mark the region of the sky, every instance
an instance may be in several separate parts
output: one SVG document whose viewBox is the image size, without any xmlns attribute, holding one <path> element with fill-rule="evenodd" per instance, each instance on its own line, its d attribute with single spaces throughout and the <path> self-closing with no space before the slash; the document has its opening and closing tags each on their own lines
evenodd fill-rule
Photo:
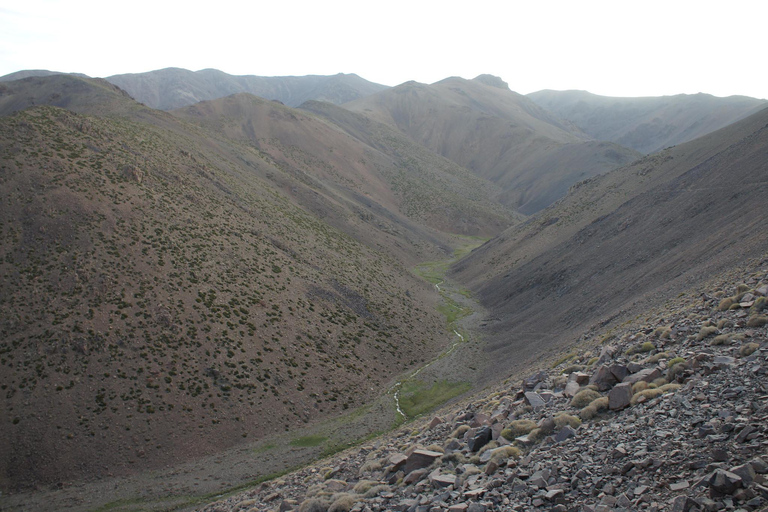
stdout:
<svg viewBox="0 0 768 512">
<path fill-rule="evenodd" d="M 524 94 L 543 89 L 578 89 L 609 96 L 654 96 L 704 92 L 718 96 L 743 95 L 768 99 L 768 78 L 766 26 L 768 0 L 693 1 L 677 0 L 462 1 L 403 0 L 371 1 L 242 1 L 218 0 L 204 4 L 163 0 L 119 2 L 83 0 L 0 0 L 0 76 L 27 68 L 81 73 L 97 77 L 175 67 L 193 70 L 215 68 L 231 74 L 271 76 L 354 73 L 370 81 L 392 86 L 411 80 L 429 84 L 452 75 L 471 78 L 484 73 L 500 76 L 514 91 Z"/>
</svg>

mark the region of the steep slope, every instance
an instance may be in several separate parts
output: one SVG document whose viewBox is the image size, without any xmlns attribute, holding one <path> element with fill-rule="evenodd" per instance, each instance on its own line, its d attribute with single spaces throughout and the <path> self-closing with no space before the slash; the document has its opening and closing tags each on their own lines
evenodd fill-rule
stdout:
<svg viewBox="0 0 768 512">
<path fill-rule="evenodd" d="M 593 141 L 579 130 L 542 109 L 526 98 L 509 90 L 503 82 L 482 75 L 476 79 L 449 78 L 431 85 L 409 82 L 388 90 L 345 104 L 345 108 L 361 113 L 397 128 L 417 142 L 496 184 L 500 189 L 498 199 L 526 214 L 535 212 L 562 196 L 573 183 L 630 162 L 640 155 L 635 152 L 611 143 Z"/>
<path fill-rule="evenodd" d="M 578 328 L 621 315 L 634 303 L 654 294 L 684 288 L 712 273 L 768 250 L 765 226 L 767 221 L 763 198 L 768 180 L 768 108 L 722 130 L 642 160 L 574 188 L 568 196 L 522 226 L 514 227 L 454 266 L 454 277 L 472 284 L 482 303 L 493 312 L 488 326 L 491 348 L 501 367 L 553 347 Z"/>
<path fill-rule="evenodd" d="M 291 176 L 314 187 L 331 188 L 329 193 L 354 206 L 356 212 L 378 211 L 396 225 L 396 229 L 416 243 L 436 236 L 423 230 L 425 225 L 449 233 L 486 237 L 497 234 L 511 223 L 512 214 L 502 206 L 488 201 L 491 185 L 457 166 L 414 144 L 407 145 L 405 137 L 400 134 L 379 137 L 376 142 L 343 131 L 335 125 L 321 120 L 307 110 L 299 111 L 247 94 L 240 94 L 172 111 L 174 115 L 187 121 L 199 123 L 210 131 L 252 146 Z M 357 239 L 374 242 L 380 235 L 371 238 L 370 226 L 362 226 L 352 233 Z M 314 102 L 317 111 L 347 112 L 333 105 Z M 322 211 L 316 211 L 317 215 L 327 215 Z"/>
<path fill-rule="evenodd" d="M 526 95 L 531 100 L 560 117 L 572 122 L 591 136 L 600 140 L 611 141 L 644 153 L 652 153 L 667 147 L 687 142 L 735 122 L 757 112 L 766 106 L 766 100 L 740 96 L 720 98 L 701 93 L 693 95 L 682 94 L 673 96 L 629 98 L 599 96 L 585 91 L 562 91 L 544 90 Z"/>
<path fill-rule="evenodd" d="M 355 202 L 347 194 L 355 188 L 332 164 L 317 158 L 303 168 L 285 165 L 311 156 L 302 139 L 267 144 L 268 150 L 292 152 L 284 161 L 256 148 L 238 127 L 232 134 L 235 140 L 169 114 L 137 104 L 117 88 L 98 80 L 54 76 L 10 82 L 13 94 L 4 96 L 3 113 L 18 109 L 21 96 L 41 103 L 59 101 L 78 112 L 40 105 L 0 118 L 0 254 L 0 311 L 0 378 L 3 384 L 3 425 L 0 431 L 0 486 L 3 490 L 164 466 L 297 426 L 365 403 L 380 394 L 398 373 L 423 363 L 449 341 L 442 319 L 433 311 L 431 286 L 413 276 L 403 264 L 423 258 L 433 259 L 450 249 L 450 237 L 369 199 Z M 304 133 L 304 121 L 315 130 L 349 139 L 338 129 L 287 107 L 248 97 L 258 110 L 278 116 L 307 118 L 284 126 L 273 116 L 275 138 Z M 360 166 L 358 177 L 384 184 Z M 349 148 L 333 138 L 333 148 Z M 383 154 L 365 155 L 378 163 Z"/>
<path fill-rule="evenodd" d="M 264 77 L 251 75 L 235 76 L 213 69 L 207 69 L 194 72 L 178 68 L 167 68 L 143 73 L 115 75 L 105 78 L 109 82 L 119 86 L 139 101 L 153 108 L 168 110 L 179 108 L 206 100 L 210 100 L 244 92 L 253 94 L 271 100 L 276 100 L 293 107 L 312 99 L 340 104 L 384 90 L 386 86 L 370 82 L 354 74 L 341 74 L 326 76 L 314 75 L 278 77 Z"/>
</svg>

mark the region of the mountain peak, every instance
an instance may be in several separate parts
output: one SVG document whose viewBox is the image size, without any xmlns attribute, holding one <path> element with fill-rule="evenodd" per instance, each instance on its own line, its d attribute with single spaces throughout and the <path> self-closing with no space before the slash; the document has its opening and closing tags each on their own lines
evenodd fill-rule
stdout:
<svg viewBox="0 0 768 512">
<path fill-rule="evenodd" d="M 509 89 L 508 83 L 504 81 L 499 77 L 494 75 L 488 74 L 482 74 L 472 79 L 489 86 L 498 88 L 503 89 Z"/>
</svg>

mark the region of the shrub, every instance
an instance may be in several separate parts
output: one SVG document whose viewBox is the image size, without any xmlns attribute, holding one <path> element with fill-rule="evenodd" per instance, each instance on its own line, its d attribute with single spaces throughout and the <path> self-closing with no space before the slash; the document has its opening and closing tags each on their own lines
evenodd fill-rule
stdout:
<svg viewBox="0 0 768 512">
<path fill-rule="evenodd" d="M 646 353 L 651 351 L 655 349 L 655 345 L 651 342 L 646 342 L 640 343 L 634 346 L 629 348 L 626 353 L 629 355 L 640 353 Z"/>
<path fill-rule="evenodd" d="M 299 512 L 327 512 L 327 506 L 323 502 L 318 499 L 314 498 L 310 498 L 302 502 L 299 508 Z"/>
<path fill-rule="evenodd" d="M 518 459 L 522 454 L 519 448 L 509 445 L 494 449 L 490 460 L 500 464 L 510 458 Z"/>
<path fill-rule="evenodd" d="M 686 361 L 684 358 L 680 357 L 675 357 L 667 362 L 667 366 L 668 368 L 672 368 L 674 366 L 679 363 L 685 363 Z"/>
<path fill-rule="evenodd" d="M 631 405 L 636 405 L 641 399 L 648 400 L 654 398 L 663 394 L 664 393 L 661 388 L 651 388 L 639 392 L 632 397 L 631 402 L 630 400 Z"/>
<path fill-rule="evenodd" d="M 347 512 L 353 508 L 358 498 L 350 494 L 343 493 L 345 494 L 334 495 L 332 503 L 327 512 Z"/>
<path fill-rule="evenodd" d="M 733 297 L 729 297 L 724 299 L 719 303 L 718 308 L 719 311 L 727 311 L 734 303 Z"/>
<path fill-rule="evenodd" d="M 756 314 L 760 312 L 768 307 L 768 300 L 764 297 L 758 297 L 750 309 L 750 314 Z"/>
<path fill-rule="evenodd" d="M 669 369 L 667 373 L 669 381 L 676 380 L 679 375 L 685 371 L 686 367 L 684 363 L 677 363 Z"/>
<path fill-rule="evenodd" d="M 750 317 L 747 323 L 747 327 L 761 327 L 768 324 L 768 316 L 764 315 L 759 315 Z"/>
<path fill-rule="evenodd" d="M 370 488 L 364 495 L 364 498 L 370 499 L 376 496 L 380 493 L 389 490 L 389 486 L 382 484 Z"/>
<path fill-rule="evenodd" d="M 594 418 L 599 412 L 608 408 L 609 402 L 608 397 L 601 397 L 594 400 L 580 411 L 579 415 L 582 420 L 588 420 Z"/>
<path fill-rule="evenodd" d="M 667 352 L 660 352 L 651 356 L 646 359 L 646 362 L 650 364 L 654 364 L 663 359 L 670 357 L 670 354 Z"/>
<path fill-rule="evenodd" d="M 564 375 L 569 375 L 575 372 L 582 371 L 586 368 L 582 365 L 574 364 L 576 365 L 570 365 L 563 369 L 561 373 Z"/>
<path fill-rule="evenodd" d="M 455 429 L 451 435 L 451 437 L 458 438 L 462 437 L 470 428 L 468 425 L 461 425 Z"/>
<path fill-rule="evenodd" d="M 378 483 L 374 481 L 368 480 L 360 480 L 353 486 L 353 491 L 358 494 L 364 494 L 369 491 L 372 487 Z"/>
<path fill-rule="evenodd" d="M 530 441 L 537 443 L 543 440 L 549 433 L 545 431 L 545 429 L 540 428 L 536 428 L 529 432 L 527 436 Z"/>
<path fill-rule="evenodd" d="M 719 330 L 716 326 L 705 326 L 703 327 L 702 327 L 699 333 L 696 338 L 697 341 L 701 341 L 705 338 L 714 334 Z"/>
<path fill-rule="evenodd" d="M 536 423 L 530 420 L 524 419 L 512 421 L 506 429 L 502 430 L 501 435 L 506 439 L 511 441 L 518 437 L 523 436 L 528 434 L 537 427 Z"/>
<path fill-rule="evenodd" d="M 744 284 L 739 284 L 737 287 L 737 294 L 744 294 L 750 291 L 750 287 L 748 285 Z"/>
<path fill-rule="evenodd" d="M 739 350 L 739 355 L 742 357 L 748 357 L 753 353 L 759 348 L 759 344 L 753 342 L 742 345 Z"/>
<path fill-rule="evenodd" d="M 496 449 L 499 445 L 497 441 L 490 441 L 479 450 L 477 454 L 480 455 L 489 450 Z"/>
<path fill-rule="evenodd" d="M 729 343 L 730 343 L 731 339 L 729 334 L 721 334 L 712 339 L 709 343 L 712 346 L 716 346 L 723 345 Z"/>
<path fill-rule="evenodd" d="M 590 388 L 586 388 L 579 391 L 572 399 L 570 404 L 572 407 L 580 409 L 588 405 L 593 401 L 601 396 L 598 392 Z"/>
<path fill-rule="evenodd" d="M 635 383 L 634 383 L 632 387 L 632 389 L 633 395 L 638 393 L 649 388 L 649 386 L 648 382 L 644 381 L 639 381 Z"/>
<path fill-rule="evenodd" d="M 381 470 L 383 466 L 381 462 L 376 460 L 369 460 L 364 463 L 359 470 L 359 474 L 371 473 Z"/>
<path fill-rule="evenodd" d="M 572 428 L 577 428 L 581 424 L 581 420 L 577 417 L 573 415 L 563 412 L 557 414 L 554 418 L 555 424 L 558 429 L 562 429 L 566 424 Z"/>
<path fill-rule="evenodd" d="M 440 453 L 445 453 L 445 449 L 441 446 L 436 444 L 432 444 L 428 446 L 427 445 L 426 450 L 432 451 Z"/>
</svg>

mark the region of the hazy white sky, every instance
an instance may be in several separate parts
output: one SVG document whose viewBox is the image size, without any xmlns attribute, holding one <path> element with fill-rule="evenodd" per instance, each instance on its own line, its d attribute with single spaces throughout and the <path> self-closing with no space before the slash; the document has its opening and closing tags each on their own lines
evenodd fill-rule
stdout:
<svg viewBox="0 0 768 512">
<path fill-rule="evenodd" d="M 500 76 L 516 91 L 524 94 L 542 89 L 584 89 L 599 94 L 617 96 L 645 96 L 705 92 L 719 96 L 739 94 L 768 99 L 767 31 L 768 0 L 691 1 L 623 0 L 438 1 L 390 0 L 377 2 L 328 0 L 216 1 L 203 3 L 158 0 L 119 2 L 84 0 L 0 0 L 0 75 L 24 69 L 43 69 L 83 73 L 96 77 L 174 67 L 196 70 L 212 67 L 233 74 L 249 74 L 266 76 L 353 73 L 380 84 L 395 85 L 411 79 L 429 84 L 451 75 L 471 78 L 484 72 Z"/>
</svg>

